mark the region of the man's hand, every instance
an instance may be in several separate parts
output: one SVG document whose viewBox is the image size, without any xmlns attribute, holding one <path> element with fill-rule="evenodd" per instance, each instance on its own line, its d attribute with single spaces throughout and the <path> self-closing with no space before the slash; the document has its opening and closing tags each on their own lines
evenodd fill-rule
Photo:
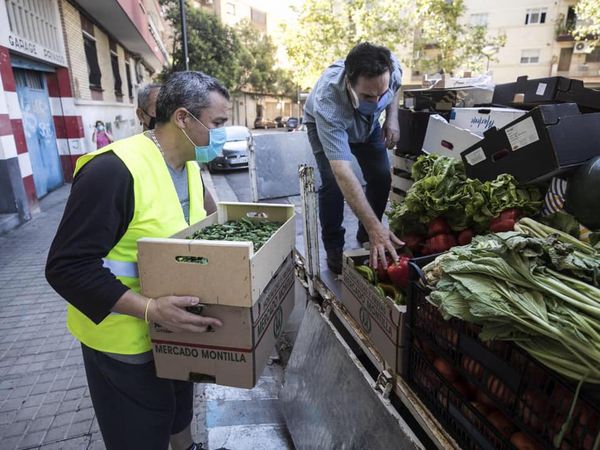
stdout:
<svg viewBox="0 0 600 450">
<path fill-rule="evenodd" d="M 398 246 L 402 246 L 405 244 L 388 229 L 384 227 L 380 222 L 374 229 L 368 230 L 370 245 L 370 266 L 376 270 L 380 262 L 383 268 L 387 268 L 386 250 L 390 255 L 395 263 L 398 259 L 398 256 L 394 246 L 395 243 Z"/>
<path fill-rule="evenodd" d="M 208 331 L 213 328 L 222 326 L 222 322 L 214 318 L 201 316 L 189 312 L 185 310 L 186 307 L 199 305 L 199 299 L 196 297 L 188 297 L 169 296 L 158 298 L 152 301 L 148 308 L 148 317 L 150 321 L 155 322 L 174 332 L 195 332 L 200 333 Z"/>
<path fill-rule="evenodd" d="M 394 147 L 398 141 L 400 137 L 400 133 L 399 124 L 397 118 L 392 117 L 385 120 L 382 130 L 385 146 L 390 149 Z"/>
</svg>

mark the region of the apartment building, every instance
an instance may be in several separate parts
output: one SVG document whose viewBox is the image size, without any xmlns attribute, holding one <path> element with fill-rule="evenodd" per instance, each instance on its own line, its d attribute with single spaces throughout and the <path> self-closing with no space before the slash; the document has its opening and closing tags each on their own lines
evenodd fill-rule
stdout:
<svg viewBox="0 0 600 450">
<path fill-rule="evenodd" d="M 514 81 L 518 75 L 527 75 L 532 78 L 561 75 L 566 77 L 582 79 L 589 87 L 600 86 L 600 45 L 593 49 L 586 41 L 575 41 L 570 33 L 577 20 L 574 10 L 575 0 L 506 0 L 500 3 L 489 0 L 464 0 L 467 10 L 465 19 L 472 25 L 487 25 L 490 34 L 505 33 L 507 38 L 506 46 L 490 53 L 490 59 L 497 59 L 497 62 L 490 60 L 489 68 L 493 73 L 494 82 L 499 83 Z"/>
<path fill-rule="evenodd" d="M 71 179 L 76 158 L 96 148 L 91 138 L 96 120 L 103 121 L 116 140 L 141 131 L 134 113 L 138 86 L 147 82 L 168 63 L 167 45 L 164 40 L 168 35 L 157 0 L 1 0 L 0 5 L 0 230 L 29 219 L 39 208 L 39 199 Z"/>
</svg>

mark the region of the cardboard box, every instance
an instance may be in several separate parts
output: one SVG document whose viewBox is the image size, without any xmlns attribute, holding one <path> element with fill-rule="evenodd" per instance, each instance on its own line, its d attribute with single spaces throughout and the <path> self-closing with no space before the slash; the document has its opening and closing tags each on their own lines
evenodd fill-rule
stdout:
<svg viewBox="0 0 600 450">
<path fill-rule="evenodd" d="M 450 115 L 449 123 L 459 128 L 465 129 L 479 136 L 483 136 L 484 131 L 493 127 L 502 128 L 525 114 L 527 111 L 511 108 L 453 108 Z"/>
<path fill-rule="evenodd" d="M 342 302 L 353 319 L 358 323 L 389 368 L 396 373 L 401 373 L 403 342 L 403 333 L 404 315 L 406 311 L 406 306 L 396 305 L 391 298 L 382 298 L 364 278 L 354 270 L 355 263 L 368 258 L 369 252 L 362 249 L 344 252 L 342 279 Z"/>
<path fill-rule="evenodd" d="M 423 146 L 423 151 L 430 154 L 433 153 L 459 159 L 462 152 L 476 143 L 483 138 L 467 130 L 459 128 L 446 122 L 441 116 L 433 115 L 430 118 Z"/>
<path fill-rule="evenodd" d="M 409 154 L 418 155 L 422 153 L 423 142 L 425 137 L 429 118 L 435 112 L 414 111 L 410 109 L 400 108 L 398 116 L 400 133 L 400 138 L 396 145 L 396 154 Z"/>
<path fill-rule="evenodd" d="M 472 107 L 480 105 L 488 105 L 492 102 L 493 90 L 480 87 L 462 87 L 451 89 L 419 89 L 403 91 L 404 97 L 404 107 L 413 109 L 417 111 L 427 110 L 437 112 L 448 112 L 454 107 Z"/>
<path fill-rule="evenodd" d="M 585 162 L 591 158 L 600 154 L 600 113 L 581 114 L 576 104 L 555 104 L 539 106 L 508 126 L 500 130 L 493 128 L 484 132 L 484 139 L 462 153 L 467 176 L 485 181 L 494 179 L 499 175 L 505 173 L 513 175 L 519 183 L 532 183 L 542 181 Z"/>
<path fill-rule="evenodd" d="M 404 172 L 394 168 L 392 171 L 392 179 L 391 183 L 392 187 L 406 195 L 413 183 L 414 183 L 411 177 L 410 173 Z"/>
<path fill-rule="evenodd" d="M 600 111 L 600 91 L 585 88 L 582 80 L 559 77 L 549 77 L 529 80 L 527 76 L 517 77 L 517 82 L 498 85 L 494 88 L 493 103 L 499 105 L 504 105 L 530 109 L 540 104 L 555 103 L 577 103 L 582 112 L 589 112 Z"/>
<path fill-rule="evenodd" d="M 138 264 L 142 293 L 150 297 L 158 297 L 164 295 L 198 296 L 203 303 L 250 307 L 257 301 L 274 274 L 293 249 L 295 245 L 295 214 L 293 205 L 256 204 L 248 203 L 219 203 L 217 212 L 169 238 L 146 238 L 138 240 Z M 256 220 L 263 218 L 283 224 L 277 232 L 255 253 L 251 242 L 192 240 L 186 238 L 192 236 L 194 232 L 211 225 L 241 218 Z M 201 263 L 180 262 L 177 260 L 180 256 L 197 258 Z"/>
<path fill-rule="evenodd" d="M 293 258 L 290 254 L 258 300 L 252 307 L 236 307 L 208 304 L 203 306 L 202 315 L 218 318 L 223 322 L 223 327 L 207 333 L 172 332 L 154 323 L 150 323 L 150 334 L 157 374 L 161 378 L 200 382 L 214 382 L 220 385 L 247 388 L 253 388 L 263 371 L 288 318 L 294 306 L 294 284 L 295 280 Z"/>
</svg>

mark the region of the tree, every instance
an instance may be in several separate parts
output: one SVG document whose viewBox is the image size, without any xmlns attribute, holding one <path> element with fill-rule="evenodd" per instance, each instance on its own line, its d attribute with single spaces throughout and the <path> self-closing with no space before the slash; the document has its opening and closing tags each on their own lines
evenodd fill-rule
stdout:
<svg viewBox="0 0 600 450">
<path fill-rule="evenodd" d="M 370 0 L 345 1 L 337 0 L 305 0 L 299 13 L 298 23 L 293 26 L 284 26 L 285 44 L 293 66 L 301 69 L 292 72 L 293 81 L 303 88 L 310 88 L 324 69 L 335 60 L 343 58 L 354 45 L 367 40 L 373 43 L 393 47 L 405 41 L 405 35 L 398 31 L 408 27 L 409 19 L 406 11 L 405 0 Z"/>
<path fill-rule="evenodd" d="M 245 20 L 237 25 L 236 32 L 239 37 L 241 46 L 240 57 L 240 63 L 242 70 L 238 83 L 238 89 L 245 87 L 254 92 L 261 93 L 280 94 L 289 94 L 291 81 L 289 73 L 281 69 L 276 68 L 276 47 L 268 35 L 257 32 L 256 28 L 249 22 Z M 295 92 L 293 86 L 290 91 Z"/>
<path fill-rule="evenodd" d="M 465 11 L 464 0 L 306 0 L 300 10 L 297 25 L 285 28 L 287 52 L 294 66 L 303 68 L 293 74 L 294 81 L 304 88 L 312 87 L 317 78 L 327 66 L 337 59 L 344 57 L 355 44 L 364 41 L 386 46 L 396 52 L 403 47 L 413 49 L 416 58 L 409 57 L 404 63 L 422 71 L 436 72 L 441 70 L 450 73 L 463 66 L 476 70 L 480 69 L 487 57 L 480 51 L 487 46 L 502 47 L 506 37 L 488 38 L 486 27 L 470 27 L 463 25 L 460 20 Z"/>
<path fill-rule="evenodd" d="M 276 48 L 269 37 L 263 34 L 246 21 L 241 23 L 235 28 L 222 24 L 216 16 L 200 9 L 187 7 L 186 11 L 189 63 L 190 70 L 199 70 L 219 79 L 229 90 L 235 93 L 244 89 L 254 92 L 278 95 L 287 94 L 290 90 L 289 74 L 282 70 L 275 68 L 276 62 L 275 58 Z M 166 78 L 170 73 L 186 69 L 183 59 L 180 13 L 178 0 L 161 0 L 174 31 L 172 67 L 163 71 L 162 78 Z"/>
<path fill-rule="evenodd" d="M 460 21 L 466 10 L 463 0 L 456 0 L 449 2 L 445 0 L 417 0 L 415 15 L 417 26 L 415 35 L 413 67 L 422 72 L 442 72 L 452 74 L 460 67 L 474 71 L 481 71 L 486 57 L 483 51 L 485 47 L 498 49 L 506 44 L 506 36 L 501 35 L 493 38 L 487 37 L 487 26 L 469 26 Z"/>
<path fill-rule="evenodd" d="M 573 34 L 577 40 L 583 40 L 588 39 L 591 37 L 596 40 L 600 38 L 600 2 L 597 0 L 578 0 L 575 6 L 575 11 L 577 20 Z"/>
</svg>

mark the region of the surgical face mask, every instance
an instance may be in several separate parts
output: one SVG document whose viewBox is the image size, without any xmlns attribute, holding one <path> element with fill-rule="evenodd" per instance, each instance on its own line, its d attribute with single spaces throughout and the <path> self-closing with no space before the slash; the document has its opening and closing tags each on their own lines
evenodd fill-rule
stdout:
<svg viewBox="0 0 600 450">
<path fill-rule="evenodd" d="M 390 98 L 392 95 L 389 89 L 380 97 L 376 103 L 365 100 L 360 100 L 357 94 L 348 82 L 348 88 L 351 95 L 352 103 L 354 108 L 357 109 L 359 113 L 366 116 L 370 116 L 374 114 L 378 113 L 384 110 L 387 106 L 389 104 Z"/>
<path fill-rule="evenodd" d="M 97 128 L 98 131 L 104 131 L 105 129 L 106 128 L 102 125 L 98 125 Z"/>
<path fill-rule="evenodd" d="M 221 154 L 221 152 L 226 141 L 226 133 L 224 127 L 214 128 L 208 128 L 198 119 L 188 111 L 187 113 L 195 120 L 207 129 L 209 133 L 209 144 L 206 146 L 199 146 L 194 143 L 182 128 L 182 131 L 188 140 L 194 145 L 196 160 L 200 163 L 207 163 L 211 161 Z"/>
</svg>

